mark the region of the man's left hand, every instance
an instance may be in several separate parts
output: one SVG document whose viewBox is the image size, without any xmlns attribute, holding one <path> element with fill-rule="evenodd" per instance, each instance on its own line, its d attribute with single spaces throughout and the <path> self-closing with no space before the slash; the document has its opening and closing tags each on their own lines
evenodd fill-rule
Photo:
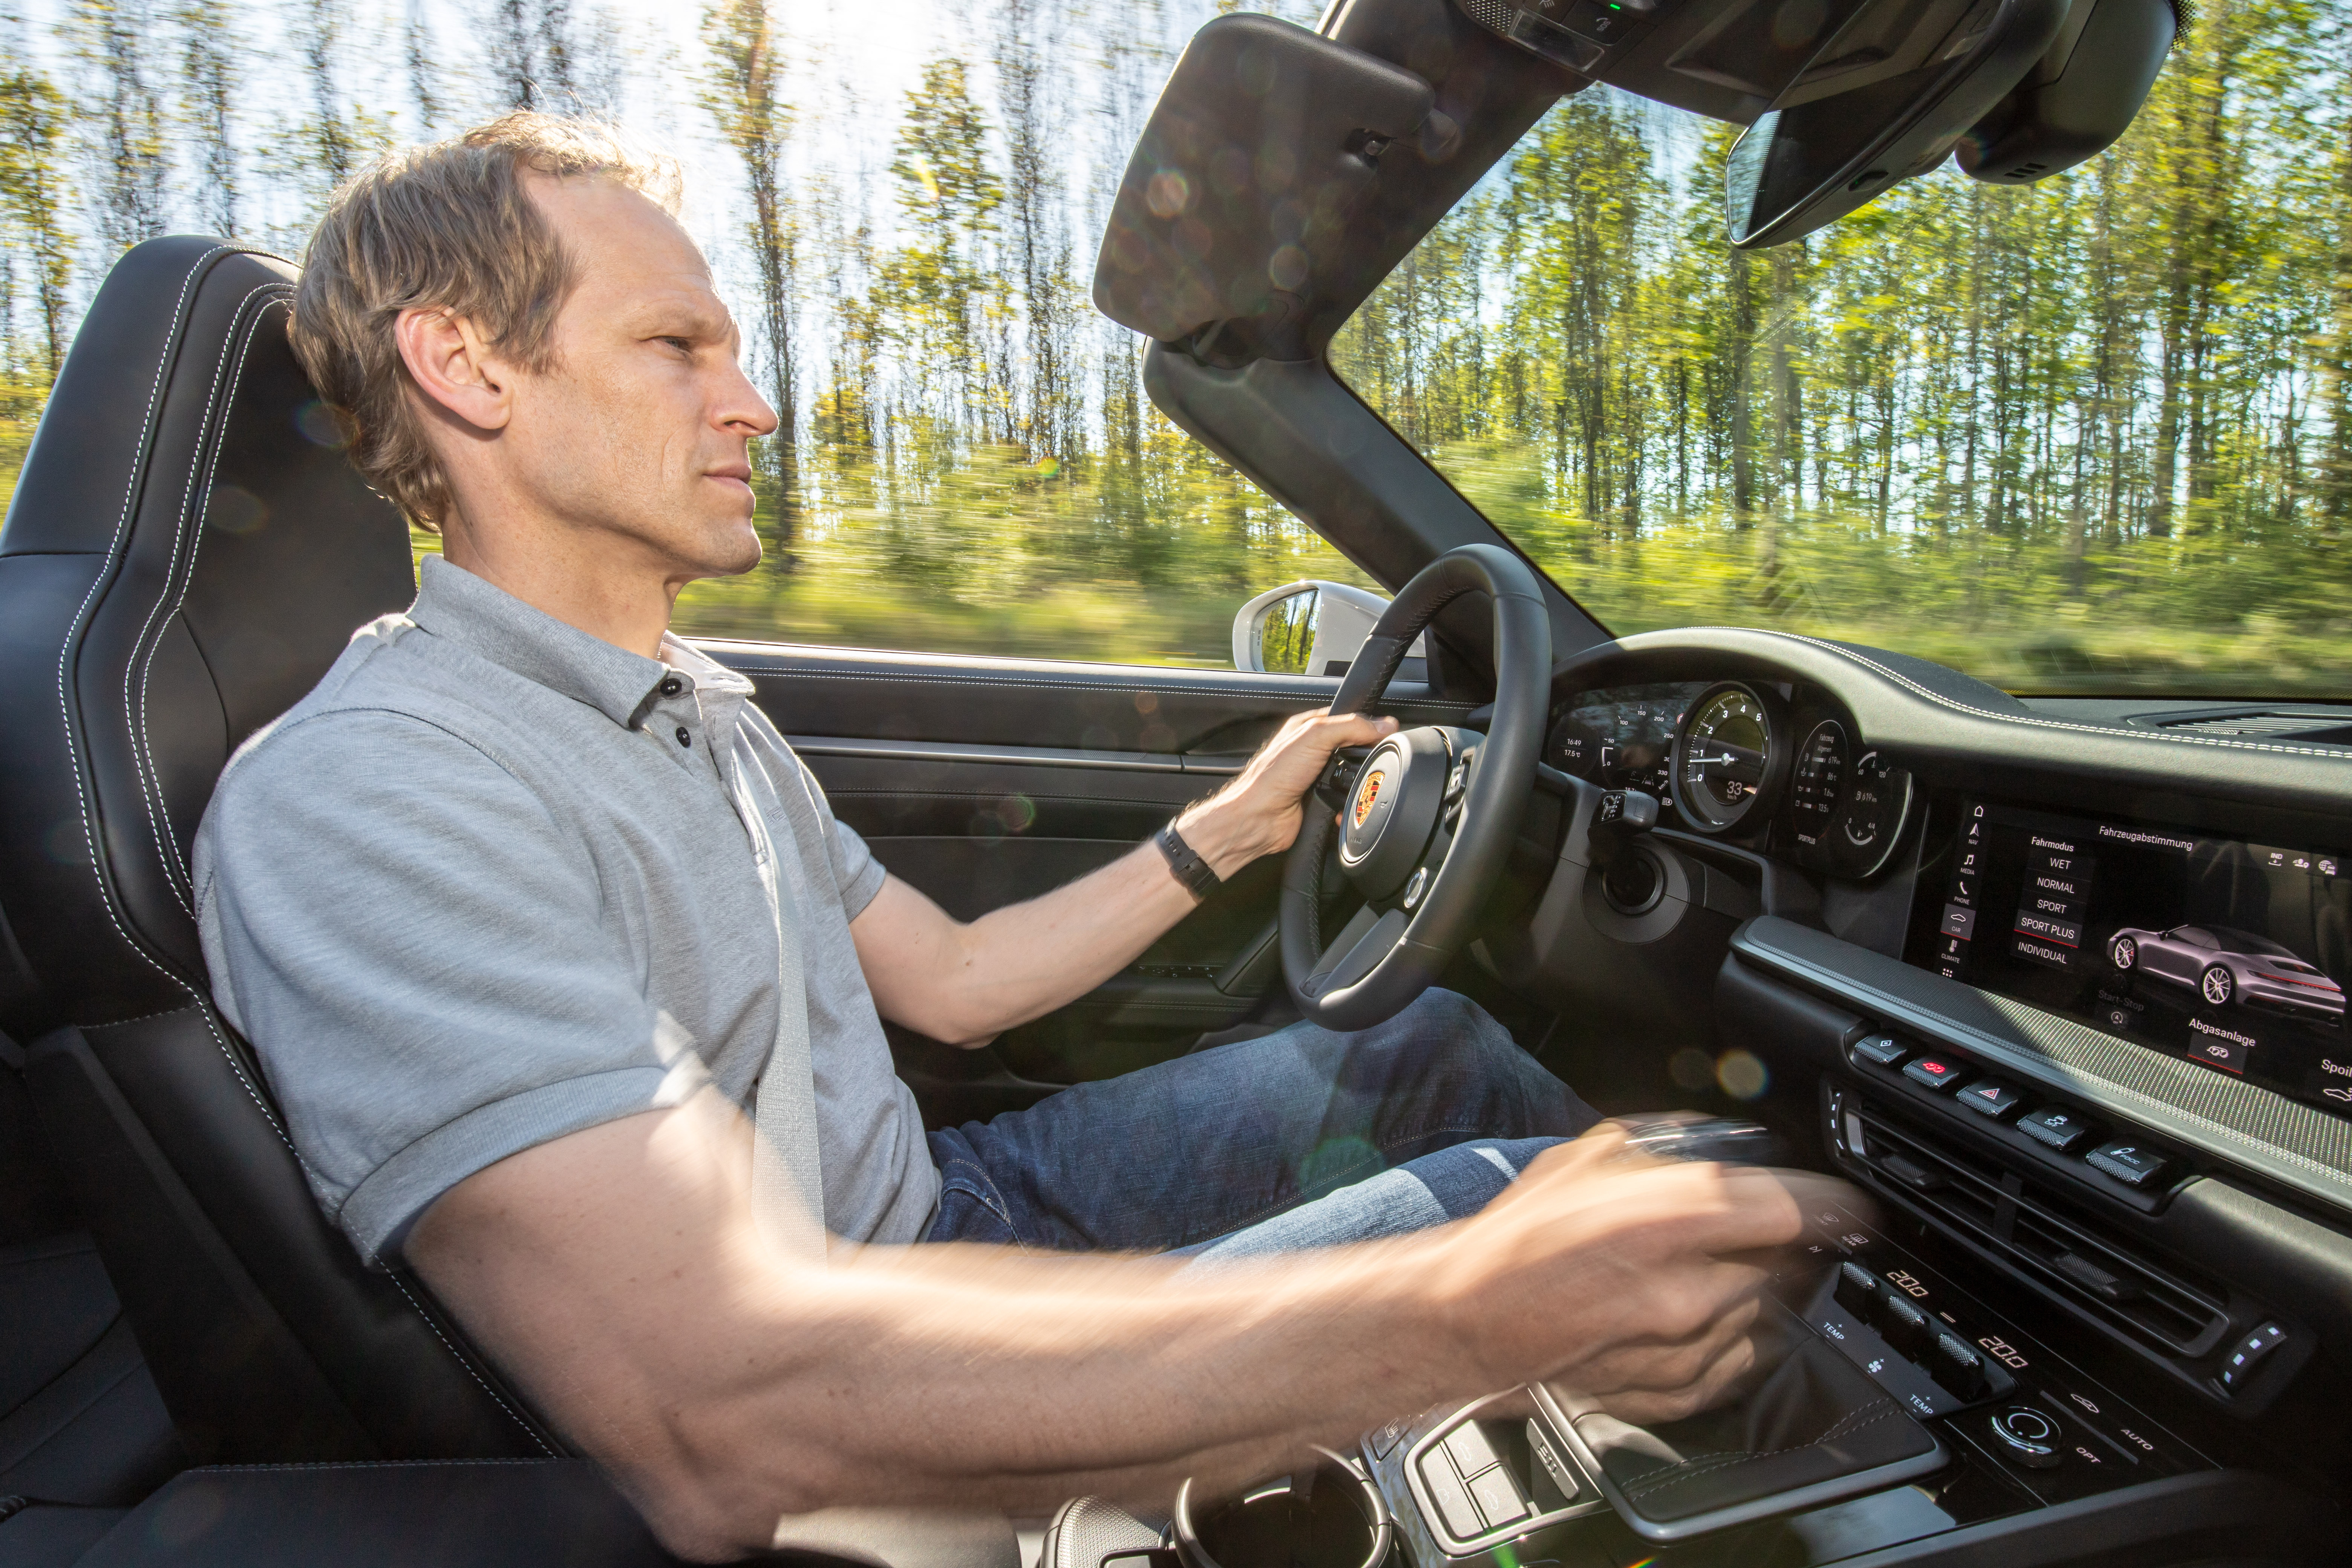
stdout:
<svg viewBox="0 0 2352 1568">
<path fill-rule="evenodd" d="M 1370 746 L 1399 730 L 1395 718 L 1352 715 L 1336 716 L 1320 710 L 1295 715 L 1255 754 L 1241 773 L 1217 794 L 1188 808 L 1178 819 L 1179 833 L 1221 878 L 1229 878 L 1259 857 L 1286 850 L 1296 838 L 1303 819 L 1304 797 L 1318 778 L 1334 751 L 1346 746 Z"/>
</svg>

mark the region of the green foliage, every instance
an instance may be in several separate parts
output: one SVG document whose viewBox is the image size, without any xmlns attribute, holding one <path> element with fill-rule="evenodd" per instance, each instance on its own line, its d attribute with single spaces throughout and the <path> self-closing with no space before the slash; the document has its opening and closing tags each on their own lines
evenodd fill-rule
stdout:
<svg viewBox="0 0 2352 1568">
<path fill-rule="evenodd" d="M 1907 184 L 1796 247 L 1728 251 L 1712 202 L 1736 128 L 1685 124 L 1601 89 L 1564 100 L 1401 267 L 1333 345 L 1342 374 L 1610 626 L 1621 631 L 1704 622 L 1774 626 L 1917 652 L 2015 689 L 2339 694 L 2352 626 L 2352 0 L 2212 0 L 2175 53 L 2138 124 L 2107 156 L 2037 186 L 1994 190 L 1947 172 Z M 1225 663 L 1232 611 L 1258 590 L 1301 576 L 1364 582 L 1335 552 L 1156 415 L 1139 388 L 1138 343 L 1083 313 L 1092 226 L 1170 58 L 1158 5 L 1080 13 L 1066 0 L 991 0 L 985 58 L 940 52 L 866 146 L 843 149 L 793 107 L 840 100 L 773 0 L 707 0 L 690 79 L 700 134 L 738 182 L 718 260 L 783 432 L 759 453 L 763 569 L 687 591 L 679 625 L 703 634 L 1070 658 Z M 70 99 L 22 50 L 0 65 L 0 495 L 10 483 L 81 289 L 174 198 L 223 225 L 268 207 L 292 246 L 332 184 L 391 131 L 341 87 L 389 0 L 289 0 L 300 32 L 262 67 L 217 0 L 64 0 L 57 10 Z M 471 118 L 540 93 L 585 104 L 615 65 L 556 0 L 498 0 L 471 16 L 502 99 L 471 108 L 428 93 L 411 0 L 404 57 L 419 120 Z M 230 96 L 291 66 L 296 112 L 240 154 Z M 1082 168 L 1090 112 L 1116 156 Z"/>
<path fill-rule="evenodd" d="M 1870 641 L 1947 661 L 2013 689 L 2337 694 L 2352 640 L 2352 121 L 2344 8 L 2292 0 L 2228 0 L 2200 9 L 2134 130 L 2101 160 L 2032 187 L 1988 188 L 1948 171 L 1907 184 L 1800 245 L 1748 254 L 1727 248 L 1712 201 L 1734 128 L 1701 131 L 1683 202 L 1668 197 L 1654 112 L 1600 91 L 1568 100 L 1522 142 L 1504 178 L 1454 213 L 1344 331 L 1333 354 L 1344 374 L 1614 630 L 1722 620 Z"/>
<path fill-rule="evenodd" d="M 966 449 L 935 469 L 895 468 L 846 447 L 825 450 L 805 473 L 811 497 L 795 572 L 692 584 L 680 597 L 676 624 L 690 634 L 972 653 L 1216 667 L 1231 662 L 1230 623 L 1238 605 L 1263 587 L 1306 576 L 1367 584 L 1328 544 L 1172 431 L 1157 440 L 1147 494 L 1126 492 L 1106 464 L 1033 463 L 1019 447 L 998 445 Z"/>
<path fill-rule="evenodd" d="M 65 323 L 74 243 L 65 217 L 68 178 L 62 163 L 70 118 L 66 98 L 42 71 L 22 65 L 0 78 L 0 212 L 10 263 L 0 305 L 8 336 L 0 373 L 10 380 L 8 406 L 0 409 L 0 418 L 23 419 L 37 410 L 39 396 L 53 380 L 65 351 Z M 31 274 L 31 295 L 40 336 L 30 347 L 16 341 L 15 288 L 19 266 Z M 13 489 L 14 464 L 5 468 Z"/>
</svg>

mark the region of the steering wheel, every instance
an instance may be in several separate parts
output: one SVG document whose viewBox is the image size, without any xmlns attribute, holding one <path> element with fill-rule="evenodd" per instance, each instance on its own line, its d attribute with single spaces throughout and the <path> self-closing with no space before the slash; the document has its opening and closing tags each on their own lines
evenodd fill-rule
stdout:
<svg viewBox="0 0 2352 1568">
<path fill-rule="evenodd" d="M 1353 1031 L 1392 1017 L 1432 984 L 1465 942 L 1509 853 L 1533 784 L 1547 717 L 1550 663 L 1549 618 L 1535 575 L 1520 559 L 1495 545 L 1472 543 L 1445 552 L 1415 574 L 1389 605 L 1347 672 L 1329 710 L 1340 714 L 1366 711 L 1385 691 L 1408 647 L 1441 608 L 1466 593 L 1484 593 L 1492 599 L 1496 688 L 1488 733 L 1435 726 L 1402 731 L 1380 742 L 1351 773 L 1339 757 L 1311 797 L 1286 863 L 1281 896 L 1280 931 L 1286 983 L 1303 1017 L 1329 1028 Z M 1331 805 L 1340 807 L 1336 865 L 1367 902 L 1326 947 L 1320 927 Z"/>
</svg>

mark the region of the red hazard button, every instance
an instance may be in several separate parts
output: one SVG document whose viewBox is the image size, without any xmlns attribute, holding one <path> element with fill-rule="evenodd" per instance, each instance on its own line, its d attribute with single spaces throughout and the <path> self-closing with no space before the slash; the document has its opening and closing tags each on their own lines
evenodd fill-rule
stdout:
<svg viewBox="0 0 2352 1568">
<path fill-rule="evenodd" d="M 1956 1097 L 1960 1104 L 1997 1121 L 2004 1121 L 2017 1113 L 2023 1104 L 2023 1095 L 2012 1087 L 1994 1079 L 1979 1079 L 1960 1090 Z"/>
</svg>

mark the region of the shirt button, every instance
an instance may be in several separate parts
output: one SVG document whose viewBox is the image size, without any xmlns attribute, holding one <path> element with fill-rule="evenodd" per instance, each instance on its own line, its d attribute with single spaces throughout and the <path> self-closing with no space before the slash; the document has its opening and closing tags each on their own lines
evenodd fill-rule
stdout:
<svg viewBox="0 0 2352 1568">
<path fill-rule="evenodd" d="M 677 678 L 673 676 L 667 679 L 660 683 L 658 689 L 663 697 L 677 697 L 683 689 L 683 682 Z"/>
<path fill-rule="evenodd" d="M 690 732 L 687 727 L 679 726 L 676 731 L 676 737 L 681 747 L 690 748 L 692 742 Z"/>
</svg>

